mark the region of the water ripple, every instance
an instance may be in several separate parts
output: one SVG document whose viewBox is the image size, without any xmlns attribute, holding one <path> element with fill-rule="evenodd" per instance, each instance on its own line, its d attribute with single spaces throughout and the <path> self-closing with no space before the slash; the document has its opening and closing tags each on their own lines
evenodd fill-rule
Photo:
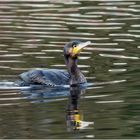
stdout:
<svg viewBox="0 0 140 140">
<path fill-rule="evenodd" d="M 41 54 L 45 54 L 45 52 L 23 52 L 23 54 L 30 55 L 36 55 Z"/>
<path fill-rule="evenodd" d="M 117 72 L 124 72 L 128 70 L 126 69 L 110 69 L 107 71 L 115 73 L 114 72 L 116 73 Z"/>
<path fill-rule="evenodd" d="M 7 100 L 5 101 L 10 100 L 22 100 L 27 98 L 23 97 L 13 97 L 15 98 L 10 97 L 8 98 L 0 98 L 0 101 L 4 101 Z"/>
<path fill-rule="evenodd" d="M 82 60 L 86 60 L 92 58 L 90 57 L 82 56 L 84 57 L 81 56 L 77 59 Z"/>
<path fill-rule="evenodd" d="M 0 66 L 0 69 L 9 69 L 11 67 L 5 66 Z"/>
<path fill-rule="evenodd" d="M 0 53 L 7 53 L 9 51 L 4 50 L 0 50 Z"/>
<path fill-rule="evenodd" d="M 128 30 L 128 32 L 140 33 L 140 30 Z"/>
<path fill-rule="evenodd" d="M 122 17 L 124 18 L 108 18 L 107 21 L 124 21 L 133 20 L 131 21 L 135 20 L 139 20 L 140 18 L 138 17 L 124 17 L 126 18 Z"/>
<path fill-rule="evenodd" d="M 15 60 L 0 60 L 0 63 L 25 63 L 25 61 Z"/>
<path fill-rule="evenodd" d="M 102 46 L 117 46 L 119 44 L 117 43 L 112 42 L 112 43 L 107 42 L 109 43 L 103 42 L 105 43 L 99 42 L 101 43 L 93 43 L 93 45 L 99 46 L 97 45 Z"/>
<path fill-rule="evenodd" d="M 133 34 L 125 33 L 115 33 L 117 34 L 113 33 L 110 33 L 109 36 L 113 36 L 124 37 L 133 37 L 134 35 Z"/>
<path fill-rule="evenodd" d="M 5 55 L 0 55 L 0 57 L 20 57 L 24 55 L 21 54 L 3 54 Z"/>
<path fill-rule="evenodd" d="M 132 4 L 134 5 L 129 5 L 129 7 L 139 8 L 140 6 L 139 4 Z"/>
<path fill-rule="evenodd" d="M 121 42 L 134 42 L 136 40 L 130 39 L 114 39 L 114 41 Z"/>
<path fill-rule="evenodd" d="M 57 57 L 47 56 L 36 56 L 36 58 L 43 59 L 53 59 Z"/>
<path fill-rule="evenodd" d="M 127 65 L 127 63 L 113 63 L 113 65 L 120 66 Z"/>
<path fill-rule="evenodd" d="M 56 49 L 54 50 L 46 49 L 48 50 L 40 50 L 43 52 L 63 52 L 63 50 Z"/>
<path fill-rule="evenodd" d="M 116 52 L 124 51 L 126 49 L 120 48 L 99 48 L 93 47 L 95 48 L 88 47 L 84 49 L 86 50 L 99 51 L 103 51 Z"/>
<path fill-rule="evenodd" d="M 106 104 L 110 103 L 112 104 L 113 103 L 123 103 L 125 101 L 123 100 L 115 100 L 113 101 L 97 101 L 94 103 L 101 103 L 105 104 L 108 103 Z"/>
<path fill-rule="evenodd" d="M 7 106 L 19 105 L 21 103 L 2 103 L 4 104 L 0 104 L 0 107 Z"/>
<path fill-rule="evenodd" d="M 113 84 L 126 82 L 126 80 L 113 80 L 115 81 L 102 82 L 98 82 L 94 83 L 94 85 L 99 86 L 100 85 L 104 85 Z"/>
<path fill-rule="evenodd" d="M 132 2 L 127 1 L 129 2 L 124 2 L 118 1 L 120 2 L 107 2 L 99 3 L 99 5 L 120 5 L 118 6 L 123 5 L 132 5 L 132 6 L 136 4 L 136 3 L 132 1 Z"/>
<path fill-rule="evenodd" d="M 116 27 L 77 27 L 77 29 L 88 30 L 113 30 L 118 29 L 116 30 L 121 29 L 123 28 L 120 26 Z"/>
<path fill-rule="evenodd" d="M 118 55 L 106 54 L 99 54 L 100 56 L 105 57 L 117 58 L 126 59 L 138 60 L 139 58 L 140 57 L 127 56 L 122 55 Z"/>
<path fill-rule="evenodd" d="M 82 26 L 80 25 L 91 26 L 108 26 L 112 25 L 110 26 L 121 25 L 125 25 L 125 23 L 120 23 L 114 22 L 116 23 L 112 22 L 108 22 L 104 23 L 106 22 L 102 23 L 88 23 L 74 22 L 70 22 L 66 24 L 71 25 L 78 25 Z M 113 28 L 114 28 L 114 27 L 113 26 Z"/>
<path fill-rule="evenodd" d="M 132 16 L 133 14 L 121 12 L 88 12 L 85 14 L 92 14 L 99 15 L 97 14 L 102 15 L 108 15 L 121 16 L 121 17 L 124 16 Z M 120 19 L 120 18 L 119 17 L 119 19 Z"/>
</svg>

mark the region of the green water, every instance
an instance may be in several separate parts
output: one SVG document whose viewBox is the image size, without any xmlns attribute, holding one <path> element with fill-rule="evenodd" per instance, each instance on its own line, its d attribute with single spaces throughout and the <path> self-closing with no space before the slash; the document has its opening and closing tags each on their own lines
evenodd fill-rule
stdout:
<svg viewBox="0 0 140 140">
<path fill-rule="evenodd" d="M 76 39 L 85 41 L 89 40 L 93 43 L 83 51 L 79 58 L 79 66 L 86 77 L 88 82 L 94 83 L 94 86 L 78 92 L 82 93 L 80 96 L 74 99 L 78 114 L 81 118 L 82 125 L 79 130 L 73 130 L 68 124 L 67 116 L 69 108 L 73 99 L 69 95 L 73 90 L 68 90 L 64 91 L 58 90 L 53 91 L 47 90 L 43 91 L 26 91 L 6 89 L 0 89 L 0 138 L 53 138 L 69 138 L 73 139 L 88 138 L 102 139 L 117 138 L 127 139 L 130 138 L 136 139 L 140 138 L 140 131 L 139 114 L 140 116 L 139 98 L 140 88 L 139 83 L 140 71 L 139 67 L 140 31 L 140 0 L 134 0 L 70 0 L 66 1 L 54 0 L 38 0 L 34 1 L 30 0 L 4 0 L 0 2 L 0 81 L 5 82 L 14 81 L 18 79 L 18 74 L 34 68 L 53 68 L 66 69 L 63 57 L 63 46 L 71 40 Z"/>
</svg>

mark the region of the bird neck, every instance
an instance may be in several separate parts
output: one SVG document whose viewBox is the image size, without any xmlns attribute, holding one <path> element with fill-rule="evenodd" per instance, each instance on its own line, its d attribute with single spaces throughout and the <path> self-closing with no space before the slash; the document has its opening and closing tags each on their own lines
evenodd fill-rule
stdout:
<svg viewBox="0 0 140 140">
<path fill-rule="evenodd" d="M 75 59 L 69 58 L 68 65 L 67 64 L 68 69 L 68 73 L 69 72 L 71 76 L 78 76 L 78 75 L 80 71 L 80 70 L 77 65 L 77 59 Z"/>
<path fill-rule="evenodd" d="M 68 71 L 70 75 L 70 85 L 78 84 L 86 82 L 86 80 L 84 76 L 80 70 L 77 65 L 77 58 L 70 58 L 72 57 L 68 58 L 66 65 L 67 65 Z"/>
</svg>

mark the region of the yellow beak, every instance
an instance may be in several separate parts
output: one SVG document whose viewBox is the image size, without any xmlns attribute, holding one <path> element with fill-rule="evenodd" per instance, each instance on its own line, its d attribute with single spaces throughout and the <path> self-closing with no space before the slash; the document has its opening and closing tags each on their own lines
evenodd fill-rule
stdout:
<svg viewBox="0 0 140 140">
<path fill-rule="evenodd" d="M 81 43 L 77 45 L 77 46 L 73 48 L 72 54 L 74 55 L 79 54 L 82 50 L 82 49 L 91 44 L 91 42 L 90 41 L 86 41 L 88 42 Z"/>
</svg>

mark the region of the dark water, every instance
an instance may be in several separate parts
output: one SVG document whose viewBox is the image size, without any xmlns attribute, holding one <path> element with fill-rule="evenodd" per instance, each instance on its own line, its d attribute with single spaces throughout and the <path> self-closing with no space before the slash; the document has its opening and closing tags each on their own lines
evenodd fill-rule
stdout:
<svg viewBox="0 0 140 140">
<path fill-rule="evenodd" d="M 139 62 L 140 55 L 139 51 L 140 47 L 140 0 L 51 0 L 0 0 L 0 81 L 13 81 L 17 79 L 17 75 L 27 70 L 34 68 L 55 68 L 66 69 L 64 63 L 62 50 L 65 43 L 73 39 L 88 40 L 92 42 L 92 45 L 86 48 L 81 54 L 79 61 L 79 66 L 87 78 L 90 83 L 96 84 L 88 89 L 73 89 L 69 90 L 53 89 L 34 91 L 6 90 L 0 90 L 0 138 L 88 138 L 140 138 L 140 104 L 139 95 L 140 91 L 139 80 L 140 75 Z M 74 122 L 73 116 L 77 117 L 77 121 Z M 77 126 L 69 125 L 77 122 Z M 82 125 L 78 127 L 78 122 Z M 75 95 L 75 92 L 80 94 Z M 72 130 L 74 129 L 81 129 L 79 130 Z"/>
</svg>

